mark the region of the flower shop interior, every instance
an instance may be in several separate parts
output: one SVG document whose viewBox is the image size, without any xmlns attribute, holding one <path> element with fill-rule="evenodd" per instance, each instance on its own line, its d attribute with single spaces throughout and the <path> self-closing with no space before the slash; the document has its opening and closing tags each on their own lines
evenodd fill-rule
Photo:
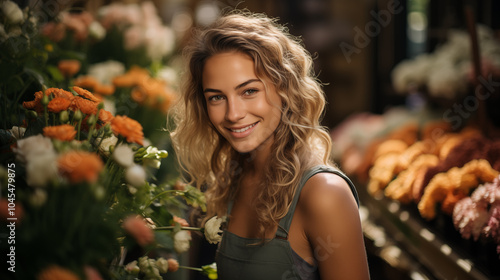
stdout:
<svg viewBox="0 0 500 280">
<path fill-rule="evenodd" d="M 306 49 L 313 55 L 315 72 L 323 84 L 327 102 L 322 124 L 329 130 L 333 145 L 332 159 L 354 181 L 360 198 L 359 210 L 367 253 L 371 279 L 500 279 L 500 16 L 500 2 L 493 0 L 180 0 L 121 1 L 101 0 L 77 1 L 67 0 L 0 0 L 0 223 L 1 279 L 217 279 L 215 260 L 216 244 L 212 244 L 209 229 L 200 227 L 206 207 L 204 191 L 183 183 L 168 132 L 176 125 L 168 113 L 178 96 L 183 61 L 181 53 L 193 27 L 209 25 L 222 11 L 236 8 L 265 13 L 287 26 L 291 34 L 301 38 Z"/>
</svg>

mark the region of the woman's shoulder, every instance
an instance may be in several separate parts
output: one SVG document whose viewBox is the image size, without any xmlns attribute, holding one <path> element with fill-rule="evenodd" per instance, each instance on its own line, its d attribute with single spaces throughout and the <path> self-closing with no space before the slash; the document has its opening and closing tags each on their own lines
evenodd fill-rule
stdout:
<svg viewBox="0 0 500 280">
<path fill-rule="evenodd" d="M 336 173 L 328 172 L 320 172 L 315 174 L 306 181 L 300 195 L 298 207 L 307 213 L 313 215 L 322 214 L 324 211 L 330 214 L 351 209 L 357 211 L 357 203 L 351 187 L 344 177 Z"/>
</svg>

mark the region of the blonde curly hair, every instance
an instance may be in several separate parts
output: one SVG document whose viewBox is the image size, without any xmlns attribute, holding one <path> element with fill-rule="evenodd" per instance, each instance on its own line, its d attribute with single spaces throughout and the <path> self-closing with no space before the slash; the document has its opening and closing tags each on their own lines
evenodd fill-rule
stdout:
<svg viewBox="0 0 500 280">
<path fill-rule="evenodd" d="M 256 75 L 261 79 L 265 76 L 274 86 L 282 101 L 281 121 L 274 133 L 274 140 L 263 183 L 265 187 L 257 196 L 255 202 L 259 224 L 259 231 L 264 238 L 267 229 L 275 227 L 278 221 L 286 215 L 303 172 L 314 165 L 321 164 L 333 166 L 330 156 L 331 140 L 327 130 L 320 123 L 325 105 L 325 98 L 321 85 L 313 73 L 311 56 L 302 45 L 299 39 L 291 36 L 286 28 L 265 15 L 239 11 L 233 11 L 220 17 L 211 25 L 194 33 L 191 41 L 184 50 L 187 66 L 182 85 L 182 97 L 174 110 L 174 115 L 177 126 L 172 133 L 173 144 L 181 166 L 191 184 L 206 189 L 207 205 L 207 217 L 226 215 L 228 204 L 236 195 L 244 164 L 251 160 L 251 155 L 237 153 L 214 127 L 209 119 L 202 86 L 202 76 L 205 60 L 216 54 L 235 51 L 245 53 L 254 60 Z"/>
</svg>

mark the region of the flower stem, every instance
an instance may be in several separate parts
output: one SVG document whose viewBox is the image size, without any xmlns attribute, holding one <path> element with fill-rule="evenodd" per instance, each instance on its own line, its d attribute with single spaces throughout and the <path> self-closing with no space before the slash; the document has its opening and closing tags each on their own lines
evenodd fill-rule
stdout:
<svg viewBox="0 0 500 280">
<path fill-rule="evenodd" d="M 152 198 L 144 207 L 145 208 L 149 206 L 155 200 L 159 197 L 169 193 L 174 193 L 176 195 L 183 195 L 184 193 L 184 192 L 176 190 L 168 190 L 163 192 L 162 192 Z"/>
<path fill-rule="evenodd" d="M 179 266 L 179 268 L 187 269 L 196 271 L 203 272 L 203 269 L 199 268 L 184 266 Z"/>
<path fill-rule="evenodd" d="M 200 231 L 204 230 L 202 228 L 194 227 L 180 227 L 181 230 L 189 230 L 196 231 Z M 162 227 L 156 227 L 155 230 L 167 230 L 177 228 L 174 226 L 166 226 Z"/>
</svg>

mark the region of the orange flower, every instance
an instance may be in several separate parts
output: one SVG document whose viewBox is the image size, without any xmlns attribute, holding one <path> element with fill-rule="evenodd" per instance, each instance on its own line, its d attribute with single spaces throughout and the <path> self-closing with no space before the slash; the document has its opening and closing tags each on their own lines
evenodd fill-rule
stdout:
<svg viewBox="0 0 500 280">
<path fill-rule="evenodd" d="M 79 97 L 76 97 L 70 107 L 70 109 L 75 110 L 73 111 L 79 110 L 86 115 L 97 114 L 97 109 L 98 103 Z"/>
<path fill-rule="evenodd" d="M 73 125 L 65 124 L 64 125 L 54 126 L 48 126 L 43 128 L 43 132 L 44 136 L 54 139 L 57 139 L 63 141 L 72 141 L 75 137 L 76 133 L 77 133 Z"/>
<path fill-rule="evenodd" d="M 182 227 L 189 227 L 189 223 L 184 219 L 177 216 L 173 216 L 173 218 L 174 224 L 171 225 L 175 225 L 175 223 L 179 223 Z"/>
<path fill-rule="evenodd" d="M 63 75 L 67 78 L 74 76 L 80 69 L 81 65 L 80 61 L 73 59 L 69 59 L 67 60 L 63 60 L 59 61 L 58 66 L 58 68 Z"/>
<path fill-rule="evenodd" d="M 94 77 L 90 76 L 81 76 L 74 81 L 74 85 L 76 86 L 90 90 L 91 88 L 92 90 L 95 89 L 98 85 L 99 83 Z"/>
<path fill-rule="evenodd" d="M 141 83 L 142 81 L 147 80 L 150 78 L 149 72 L 145 69 L 141 68 L 137 66 L 132 66 L 130 70 L 126 73 L 120 76 L 115 77 L 113 80 L 113 84 L 117 87 L 132 87 L 137 85 Z"/>
<path fill-rule="evenodd" d="M 77 86 L 74 86 L 73 89 L 76 92 L 81 96 L 82 96 L 85 98 L 95 102 L 100 102 L 100 99 L 94 96 L 92 93 L 85 89 L 81 88 Z"/>
<path fill-rule="evenodd" d="M 115 87 L 112 85 L 106 85 L 98 84 L 94 87 L 94 91 L 99 94 L 104 95 L 110 95 L 114 94 L 115 90 Z"/>
<path fill-rule="evenodd" d="M 65 98 L 60 97 L 56 97 L 49 102 L 48 106 L 48 110 L 51 112 L 58 113 L 62 111 L 67 110 L 71 104 L 71 101 Z"/>
<path fill-rule="evenodd" d="M 120 135 L 126 138 L 127 142 L 132 143 L 136 143 L 143 146 L 143 141 L 144 137 L 142 129 L 143 129 L 139 122 L 136 121 L 125 116 L 117 116 L 111 120 L 111 126 L 112 130 L 115 135 Z"/>
<path fill-rule="evenodd" d="M 178 261 L 172 258 L 170 258 L 167 260 L 168 264 L 168 271 L 171 272 L 175 272 L 179 269 L 179 265 Z"/>
<path fill-rule="evenodd" d="M 71 183 L 88 182 L 92 183 L 97 181 L 99 173 L 103 167 L 103 163 L 98 155 L 93 153 L 81 151 L 70 151 L 61 156 L 58 161 L 59 172 L 64 176 L 68 178 Z"/>
<path fill-rule="evenodd" d="M 52 265 L 47 268 L 43 270 L 40 274 L 38 274 L 37 280 L 79 280 L 80 278 L 74 273 L 72 271 L 57 265 Z"/>
<path fill-rule="evenodd" d="M 43 104 L 42 106 L 41 101 L 43 97 L 43 92 L 41 91 L 39 91 L 34 93 L 35 98 L 33 101 L 23 102 L 23 106 L 25 109 L 37 111 L 35 112 L 39 113 L 43 113 L 44 109 Z"/>
<path fill-rule="evenodd" d="M 71 100 L 75 97 L 71 92 L 58 88 L 48 88 L 45 92 L 46 95 L 51 95 L 54 97 L 60 97 L 65 98 L 69 100 Z"/>
<path fill-rule="evenodd" d="M 148 227 L 146 222 L 139 216 L 128 216 L 124 221 L 122 225 L 125 230 L 136 240 L 139 245 L 144 246 L 149 244 L 154 241 L 154 234 L 151 228 Z"/>
<path fill-rule="evenodd" d="M 103 109 L 102 108 L 99 112 L 98 118 L 101 122 L 105 124 L 110 123 L 113 118 L 113 116 L 110 112 Z"/>
</svg>

